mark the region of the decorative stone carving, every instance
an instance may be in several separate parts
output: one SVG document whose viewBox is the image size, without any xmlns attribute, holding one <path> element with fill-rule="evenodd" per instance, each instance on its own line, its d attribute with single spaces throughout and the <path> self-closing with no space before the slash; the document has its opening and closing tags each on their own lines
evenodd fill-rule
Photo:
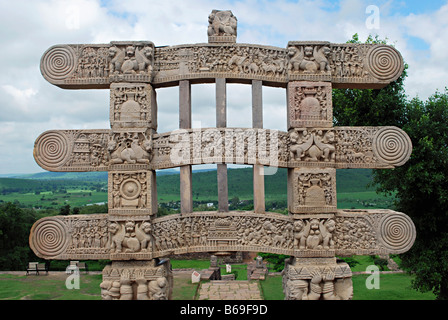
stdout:
<svg viewBox="0 0 448 320">
<path fill-rule="evenodd" d="M 112 129 L 129 128 L 157 128 L 156 115 L 157 110 L 154 91 L 150 85 L 142 84 L 111 83 L 110 98 L 110 119 Z"/>
<path fill-rule="evenodd" d="M 109 172 L 109 199 L 108 203 L 109 209 L 109 214 L 116 215 L 151 215 L 157 213 L 157 205 L 155 175 L 154 171 L 135 171 L 125 172 Z"/>
<path fill-rule="evenodd" d="M 294 247 L 303 250 L 307 249 L 314 250 L 330 249 L 334 250 L 335 247 L 333 237 L 333 232 L 335 229 L 335 221 L 332 216 L 327 218 L 320 218 L 316 217 L 305 219 L 298 219 L 294 221 Z"/>
<path fill-rule="evenodd" d="M 304 161 L 321 162 L 334 162 L 335 160 L 336 143 L 335 132 L 332 130 L 327 130 L 313 129 L 309 130 L 303 129 L 296 130 L 292 129 L 289 134 L 290 142 L 289 148 L 290 152 L 290 161 L 293 162 L 297 161 L 300 162 Z"/>
<path fill-rule="evenodd" d="M 351 300 L 353 295 L 352 274 L 349 265 L 343 262 L 336 262 L 336 258 L 308 258 L 302 259 L 294 258 L 290 258 L 285 261 L 285 267 L 282 272 L 283 276 L 283 291 L 285 295 L 285 300 Z"/>
<path fill-rule="evenodd" d="M 335 169 L 327 168 L 328 169 L 306 168 L 288 169 L 288 208 L 291 213 L 309 213 L 336 212 L 336 174 Z"/>
<path fill-rule="evenodd" d="M 303 257 L 320 257 L 383 254 L 399 254 L 407 251 L 415 241 L 415 227 L 410 218 L 402 213 L 389 210 L 377 210 L 338 210 L 333 214 L 296 214 L 288 216 L 273 213 L 233 212 L 224 213 L 208 212 L 198 212 L 180 215 L 176 214 L 157 218 L 146 215 L 121 215 L 117 214 L 64 216 L 49 217 L 38 220 L 33 226 L 30 237 L 30 245 L 37 256 L 46 259 L 84 259 L 147 260 L 173 254 L 183 254 L 191 252 L 236 252 L 240 251 L 265 252 Z"/>
<path fill-rule="evenodd" d="M 208 19 L 209 24 L 207 33 L 208 35 L 209 43 L 223 43 L 227 42 L 234 43 L 236 42 L 237 30 L 237 19 L 230 10 L 223 11 L 217 10 L 213 10 L 209 16 Z"/>
<path fill-rule="evenodd" d="M 111 42 L 111 46 L 109 49 L 109 56 L 110 60 L 109 65 L 109 77 L 110 81 L 143 82 L 149 82 L 151 79 L 153 69 L 154 51 L 154 44 L 151 42 L 147 42 L 140 41 L 138 42 Z"/>
<path fill-rule="evenodd" d="M 330 42 L 320 42 L 288 42 L 288 70 L 290 71 L 289 78 L 291 80 L 311 80 L 313 81 L 331 80 L 331 71 L 329 58 L 331 53 Z M 316 77 L 317 74 L 321 74 L 321 76 Z"/>
<path fill-rule="evenodd" d="M 293 128 L 316 127 L 332 127 L 332 122 L 333 118 L 332 111 L 332 96 L 331 83 L 325 82 L 293 82 L 288 82 L 288 129 Z"/>
<path fill-rule="evenodd" d="M 172 168 L 180 165 L 214 163 L 259 164 L 290 168 L 305 167 L 340 168 L 392 168 L 403 165 L 409 158 L 412 151 L 412 143 L 405 132 L 395 127 L 336 127 L 332 128 L 296 128 L 286 132 L 264 129 L 240 128 L 209 128 L 182 130 L 153 135 L 146 129 L 89 130 L 66 130 L 45 132 L 35 141 L 34 156 L 37 163 L 45 169 L 53 171 L 93 171 L 159 169 Z"/>
<path fill-rule="evenodd" d="M 35 142 L 34 155 L 37 163 L 45 169 L 53 171 L 109 171 L 109 213 L 105 215 L 58 216 L 40 219 L 33 225 L 30 236 L 30 246 L 39 257 L 46 259 L 113 259 L 112 264 L 103 269 L 102 299 L 164 300 L 171 298 L 172 278 L 169 262 L 157 258 L 175 254 L 204 252 L 220 255 L 244 251 L 276 253 L 293 256 L 286 262 L 282 280 L 286 299 L 350 299 L 352 295 L 351 271 L 347 264 L 337 262 L 335 256 L 402 253 L 410 249 L 415 239 L 415 228 L 411 219 L 402 213 L 386 210 L 336 210 L 336 168 L 393 168 L 404 164 L 410 157 L 412 146 L 410 139 L 402 130 L 394 127 L 332 127 L 331 88 L 382 88 L 399 77 L 404 69 L 403 58 L 393 47 L 379 44 L 334 44 L 322 41 L 292 41 L 284 48 L 247 44 L 236 44 L 237 20 L 231 11 L 213 10 L 209 17 L 208 35 L 210 43 L 159 47 L 148 41 L 123 41 L 94 45 L 59 45 L 48 48 L 41 60 L 41 74 L 51 83 L 66 89 L 110 89 L 110 122 L 112 130 L 54 130 L 43 133 Z M 156 218 L 157 204 L 155 170 L 202 163 L 235 163 L 288 168 L 288 204 L 290 215 L 267 213 L 256 207 L 256 212 L 191 212 L 193 207 L 183 206 L 182 214 Z M 209 128 L 182 130 L 158 134 L 155 88 L 181 85 L 193 83 L 214 82 L 218 78 L 238 83 L 254 83 L 288 88 L 288 132 L 251 128 Z M 191 202 L 191 194 L 184 192 L 181 198 Z M 184 175 L 180 182 L 188 181 Z M 225 92 L 220 84 L 220 94 Z"/>
<path fill-rule="evenodd" d="M 113 262 L 105 267 L 102 272 L 103 276 L 103 280 L 100 285 L 102 298 L 104 300 L 170 300 L 172 295 L 173 287 L 173 277 L 169 260 L 166 259 L 162 261 L 156 260 L 143 261 L 121 262 Z"/>
<path fill-rule="evenodd" d="M 128 165 L 130 164 L 135 165 L 142 164 L 149 165 L 153 155 L 153 144 L 151 135 L 146 135 L 141 132 L 117 132 L 109 136 L 109 140 L 107 146 L 110 158 L 109 165 L 114 165 L 115 169 L 119 165 Z"/>
<path fill-rule="evenodd" d="M 176 85 L 179 80 L 194 79 L 202 80 L 220 77 L 235 79 L 233 81 L 261 80 L 268 85 L 285 86 L 291 81 L 331 81 L 333 88 L 380 88 L 397 79 L 404 70 L 403 60 L 399 52 L 391 46 L 376 44 L 336 44 L 319 41 L 310 42 L 290 41 L 286 49 L 277 47 L 235 43 L 236 29 L 227 24 L 236 19 L 226 11 L 215 14 L 208 32 L 214 34 L 209 37 L 209 44 L 203 44 L 154 47 L 153 43 L 146 41 L 112 42 L 108 44 L 90 45 L 60 45 L 52 47 L 45 52 L 41 60 L 41 72 L 48 81 L 63 88 L 77 89 L 82 88 L 109 88 L 112 82 L 130 82 L 151 83 L 155 87 L 159 86 Z"/>
</svg>

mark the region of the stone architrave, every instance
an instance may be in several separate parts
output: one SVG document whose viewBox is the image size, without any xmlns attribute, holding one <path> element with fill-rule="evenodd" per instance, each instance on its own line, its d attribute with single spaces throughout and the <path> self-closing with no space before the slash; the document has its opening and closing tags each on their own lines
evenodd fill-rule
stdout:
<svg viewBox="0 0 448 320">
<path fill-rule="evenodd" d="M 156 47 L 151 41 L 114 41 L 107 44 L 64 44 L 50 47 L 41 58 L 41 73 L 47 81 L 63 89 L 110 89 L 110 129 L 90 130 L 52 130 L 42 133 L 36 140 L 33 153 L 37 163 L 46 170 L 65 172 L 108 171 L 108 214 L 57 216 L 41 218 L 32 226 L 29 245 L 36 255 L 44 259 L 77 260 L 104 259 L 113 261 L 103 270 L 102 297 L 108 300 L 170 300 L 173 287 L 171 268 L 166 256 L 205 251 L 215 256 L 241 251 L 262 252 L 289 255 L 283 274 L 284 299 L 350 299 L 352 295 L 351 271 L 347 264 L 338 262 L 336 256 L 400 254 L 410 249 L 415 239 L 415 227 L 411 219 L 403 213 L 387 210 L 337 210 L 336 187 L 336 168 L 394 168 L 408 161 L 413 145 L 404 131 L 395 127 L 332 127 L 331 88 L 381 88 L 398 79 L 404 69 L 403 58 L 395 48 L 381 44 L 338 44 L 322 41 L 290 41 L 285 48 L 252 44 L 236 44 L 237 20 L 231 11 L 213 10 L 208 19 L 208 43 Z M 288 215 L 264 212 L 263 176 L 254 177 L 256 208 L 250 212 L 227 211 L 225 192 L 220 191 L 220 210 L 216 212 L 193 212 L 192 198 L 191 165 L 219 163 L 223 172 L 225 164 L 251 164 L 259 173 L 265 165 L 288 168 Z M 253 83 L 253 128 L 227 128 L 225 114 L 225 82 Z M 191 84 L 217 82 L 217 128 L 191 129 Z M 181 167 L 182 213 L 157 217 L 156 169 Z M 262 85 L 287 88 L 287 132 L 264 129 L 262 123 Z M 157 113 L 156 88 L 179 85 L 179 130 L 157 133 Z"/>
<path fill-rule="evenodd" d="M 366 255 L 400 254 L 409 250 L 415 239 L 415 227 L 410 218 L 402 213 L 389 210 L 338 210 L 332 213 L 282 215 L 273 213 L 235 212 L 197 212 L 186 214 L 176 214 L 159 217 L 136 215 L 132 216 L 104 214 L 48 217 L 39 220 L 31 227 L 30 244 L 36 255 L 44 259 L 69 260 L 103 259 L 116 260 L 149 260 L 175 254 L 181 254 L 197 252 L 238 252 L 242 251 L 275 253 L 303 258 Z"/>
<path fill-rule="evenodd" d="M 380 44 L 366 44 L 293 41 L 288 43 L 287 48 L 249 44 L 231 43 L 227 40 L 223 42 L 214 41 L 204 44 L 183 45 L 156 47 L 150 42 L 112 42 L 108 44 L 86 45 L 71 44 L 53 46 L 46 51 L 41 60 L 41 72 L 45 79 L 53 84 L 66 89 L 108 89 L 113 82 L 130 82 L 151 83 L 154 87 L 174 85 L 179 81 L 187 79 L 193 82 L 212 82 L 216 78 L 251 80 L 261 80 L 266 84 L 285 87 L 292 81 L 331 82 L 333 88 L 381 88 L 400 77 L 405 67 L 400 53 L 391 46 Z M 226 35 L 221 39 L 229 39 Z M 129 61 L 135 61 L 132 65 Z M 126 63 L 126 67 L 120 67 Z"/>
<path fill-rule="evenodd" d="M 412 150 L 412 144 L 406 133 L 397 127 L 344 127 L 322 128 L 293 128 L 288 132 L 267 129 L 247 128 L 213 128 L 187 129 L 163 133 L 151 133 L 152 129 L 140 128 L 133 128 L 110 130 L 51 130 L 43 133 L 36 140 L 34 150 L 35 160 L 40 166 L 48 170 L 61 172 L 70 171 L 103 171 L 128 169 L 139 170 L 155 170 L 173 168 L 181 165 L 204 164 L 216 163 L 221 164 L 258 164 L 268 165 L 275 163 L 277 167 L 291 168 L 314 167 L 325 168 L 392 168 L 403 165 L 409 158 Z"/>
</svg>

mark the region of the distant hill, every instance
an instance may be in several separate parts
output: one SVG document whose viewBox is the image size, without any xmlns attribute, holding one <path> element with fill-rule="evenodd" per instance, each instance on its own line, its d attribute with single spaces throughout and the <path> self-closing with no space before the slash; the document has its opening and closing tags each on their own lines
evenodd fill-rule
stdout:
<svg viewBox="0 0 448 320">
<path fill-rule="evenodd" d="M 86 185 L 101 184 L 107 185 L 108 176 L 107 172 L 85 172 L 81 173 L 73 172 L 44 172 L 28 175 L 20 175 L 19 178 L 0 178 L 0 192 L 6 190 L 9 192 L 29 192 L 50 190 L 56 187 L 81 186 L 84 182 Z M 357 192 L 361 191 L 374 190 L 373 186 L 368 188 L 367 186 L 372 180 L 372 173 L 371 169 L 346 169 L 342 170 L 337 170 L 337 192 Z M 253 172 L 252 168 L 229 169 L 228 173 L 229 199 L 236 196 L 240 198 L 246 197 L 253 198 Z M 193 197 L 209 197 L 213 199 L 217 197 L 217 181 L 216 170 L 212 169 L 206 169 L 193 172 L 192 182 L 193 184 Z M 157 172 L 157 190 L 159 195 L 171 195 L 178 198 L 180 193 L 179 176 L 179 171 L 171 169 Z M 287 169 L 283 168 L 279 168 L 275 174 L 265 176 L 265 189 L 266 197 L 279 195 L 286 198 L 287 190 Z"/>
</svg>

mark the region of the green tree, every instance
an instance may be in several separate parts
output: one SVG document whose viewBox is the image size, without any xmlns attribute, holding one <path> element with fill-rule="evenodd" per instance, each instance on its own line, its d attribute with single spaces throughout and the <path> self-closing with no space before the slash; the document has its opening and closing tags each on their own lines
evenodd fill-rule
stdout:
<svg viewBox="0 0 448 320">
<path fill-rule="evenodd" d="M 19 205 L 9 202 L 0 204 L 0 270 L 25 270 L 25 268 L 30 259 L 36 260 L 36 258 L 29 247 L 29 236 L 32 225 L 37 219 L 34 210 L 30 209 L 22 209 Z"/>
<path fill-rule="evenodd" d="M 407 105 L 404 111 L 405 123 L 402 128 L 411 138 L 413 145 L 413 151 L 410 159 L 404 166 L 391 170 L 375 170 L 374 181 L 380 186 L 379 190 L 385 192 L 396 192 L 396 209 L 409 215 L 412 219 L 416 227 L 417 237 L 412 249 L 401 255 L 402 267 L 410 271 L 415 272 L 416 276 L 413 287 L 423 292 L 432 290 L 439 299 L 448 299 L 448 91 L 446 88 L 443 93 L 437 92 L 424 102 L 417 98 L 412 99 Z"/>
<path fill-rule="evenodd" d="M 442 93 L 437 92 L 424 102 L 417 98 L 408 101 L 404 89 L 404 82 L 408 66 L 405 63 L 405 70 L 398 80 L 381 89 L 355 90 L 333 90 L 334 124 L 340 126 L 384 126 L 388 125 L 400 127 L 409 135 L 413 145 L 413 151 L 407 163 L 392 170 L 373 170 L 373 180 L 377 187 L 377 191 L 395 195 L 395 209 L 410 216 L 416 226 L 417 236 L 413 247 L 407 252 L 401 255 L 402 263 L 401 267 L 415 274 L 413 287 L 423 292 L 432 290 L 439 299 L 448 299 L 448 293 L 448 131 L 448 93 L 447 89 Z M 388 42 L 371 37 L 365 42 L 376 43 Z M 360 42 L 356 34 L 350 42 Z"/>
<path fill-rule="evenodd" d="M 65 205 L 60 208 L 60 213 L 58 214 L 63 215 L 70 215 L 70 205 L 68 204 L 66 205 Z"/>
<path fill-rule="evenodd" d="M 403 111 L 407 103 L 404 87 L 404 81 L 407 76 L 408 65 L 405 63 L 405 68 L 403 73 L 398 79 L 382 89 L 334 89 L 332 97 L 333 101 L 334 126 L 387 126 L 389 125 L 401 127 L 404 123 L 404 116 Z M 387 40 L 382 40 L 369 36 L 365 43 L 372 43 L 387 44 Z M 357 33 L 348 43 L 360 43 Z"/>
</svg>

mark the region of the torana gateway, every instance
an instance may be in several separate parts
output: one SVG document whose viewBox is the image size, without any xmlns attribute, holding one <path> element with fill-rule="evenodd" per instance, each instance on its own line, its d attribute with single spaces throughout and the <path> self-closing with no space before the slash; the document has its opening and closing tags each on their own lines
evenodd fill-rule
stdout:
<svg viewBox="0 0 448 320">
<path fill-rule="evenodd" d="M 348 265 L 337 260 L 336 256 L 399 254 L 410 249 L 415 239 L 415 227 L 408 215 L 390 210 L 337 210 L 336 189 L 336 169 L 353 168 L 393 168 L 404 164 L 410 157 L 412 145 L 406 133 L 395 127 L 332 127 L 332 88 L 382 88 L 398 78 L 404 70 L 403 58 L 395 48 L 380 44 L 338 44 L 321 41 L 290 41 L 286 48 L 237 43 L 237 20 L 231 11 L 213 11 L 209 16 L 208 43 L 156 47 L 151 41 L 122 41 L 105 44 L 73 44 L 52 46 L 41 58 L 41 73 L 48 82 L 65 89 L 110 89 L 110 130 L 51 130 L 40 135 L 35 142 L 34 158 L 41 167 L 50 171 L 108 171 L 108 214 L 61 216 L 42 218 L 33 225 L 30 236 L 30 246 L 39 257 L 46 259 L 112 260 L 103 270 L 102 299 L 170 299 L 173 288 L 171 268 L 162 258 L 175 254 L 202 252 L 220 255 L 238 251 L 263 252 L 290 255 L 283 272 L 284 299 L 351 299 L 353 292 L 351 271 Z M 219 208 L 218 212 L 192 212 L 192 164 L 217 163 Z M 228 211 L 227 164 L 253 164 L 254 212 Z M 226 83 L 242 83 L 252 85 L 253 128 L 228 128 L 226 124 Z M 156 169 L 180 167 L 181 213 L 157 218 Z M 216 83 L 216 128 L 191 129 L 191 84 Z M 264 212 L 264 166 L 288 168 L 288 215 Z M 287 88 L 287 132 L 263 129 L 262 85 Z M 157 88 L 179 86 L 179 131 L 157 133 Z"/>
</svg>

